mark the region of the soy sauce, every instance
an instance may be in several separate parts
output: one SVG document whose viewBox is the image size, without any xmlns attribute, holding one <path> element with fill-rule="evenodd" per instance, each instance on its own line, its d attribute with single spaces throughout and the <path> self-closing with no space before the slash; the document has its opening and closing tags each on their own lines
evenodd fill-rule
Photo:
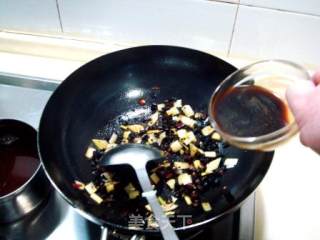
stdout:
<svg viewBox="0 0 320 240">
<path fill-rule="evenodd" d="M 19 133 L 19 135 L 5 134 L 0 136 L 0 197 L 8 194 L 14 191 L 28 181 L 33 174 L 34 174 L 40 163 L 37 153 L 36 142 L 36 136 L 30 136 L 27 131 L 23 133 Z M 9 141 L 11 137 L 13 140 Z"/>
<path fill-rule="evenodd" d="M 219 127 L 225 132 L 235 136 L 244 137 L 250 137 L 259 136 L 273 132 L 280 129 L 289 123 L 288 109 L 285 103 L 271 92 L 263 87 L 255 86 L 240 86 L 231 88 L 221 95 L 213 102 L 211 111 Z"/>
</svg>

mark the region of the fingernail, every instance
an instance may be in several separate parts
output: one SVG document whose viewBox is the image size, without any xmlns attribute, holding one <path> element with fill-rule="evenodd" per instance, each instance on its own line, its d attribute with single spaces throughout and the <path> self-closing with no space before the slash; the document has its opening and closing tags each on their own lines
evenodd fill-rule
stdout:
<svg viewBox="0 0 320 240">
<path fill-rule="evenodd" d="M 316 71 L 312 78 L 315 85 L 319 85 L 320 83 L 320 69 Z"/>
</svg>

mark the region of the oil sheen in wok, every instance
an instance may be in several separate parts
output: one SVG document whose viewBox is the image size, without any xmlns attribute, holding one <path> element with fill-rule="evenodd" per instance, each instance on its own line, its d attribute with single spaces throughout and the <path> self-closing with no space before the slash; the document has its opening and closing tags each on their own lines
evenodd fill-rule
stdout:
<svg viewBox="0 0 320 240">
<path fill-rule="evenodd" d="M 270 91 L 262 87 L 256 86 L 237 86 L 229 89 L 213 102 L 211 111 L 217 123 L 221 130 L 229 134 L 240 137 L 250 137 L 259 136 L 271 133 L 282 128 L 287 125 L 289 121 L 287 105 Z"/>
</svg>

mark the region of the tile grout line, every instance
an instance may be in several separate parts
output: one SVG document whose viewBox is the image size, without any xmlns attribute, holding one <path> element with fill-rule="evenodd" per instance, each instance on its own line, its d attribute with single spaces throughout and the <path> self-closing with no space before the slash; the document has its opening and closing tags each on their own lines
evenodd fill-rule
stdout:
<svg viewBox="0 0 320 240">
<path fill-rule="evenodd" d="M 39 33 L 33 32 L 23 32 L 8 30 L 7 29 L 1 30 L 0 28 L 0 33 L 10 34 L 27 36 L 28 37 L 34 37 L 47 38 L 57 40 L 59 40 L 74 41 L 82 43 L 87 43 L 101 45 L 112 44 L 116 46 L 123 47 L 129 47 L 130 45 L 121 44 L 113 42 L 107 42 L 96 40 L 88 39 L 84 39 L 70 36 L 66 35 L 47 35 Z M 1 36 L 0 39 L 1 41 Z"/>
<path fill-rule="evenodd" d="M 210 2 L 220 3 L 235 4 L 237 4 L 238 6 L 239 2 L 230 1 L 226 0 L 206 0 Z"/>
<path fill-rule="evenodd" d="M 270 10 L 277 11 L 285 13 L 297 14 L 302 15 L 316 17 L 320 17 L 320 15 L 318 14 L 311 13 L 305 12 L 301 12 L 293 10 L 289 10 L 276 8 L 264 6 L 258 6 L 251 4 L 247 4 L 239 3 L 239 5 L 247 7 L 251 7 L 254 8 Z"/>
<path fill-rule="evenodd" d="M 240 4 L 238 4 L 237 7 L 235 15 L 235 17 L 232 30 L 231 35 L 231 36 L 228 48 L 227 57 L 231 56 L 230 55 L 232 45 L 234 37 L 235 29 L 238 16 L 238 13 Z"/>
<path fill-rule="evenodd" d="M 60 10 L 59 4 L 58 0 L 56 0 L 56 6 L 58 14 L 59 21 L 62 34 L 63 32 L 64 34 L 64 29 L 63 28 L 61 15 Z"/>
<path fill-rule="evenodd" d="M 23 32 L 11 30 L 6 29 L 2 30 L 0 28 L 0 32 L 6 33 L 8 34 L 21 35 L 25 36 L 34 37 L 48 38 L 58 40 L 68 40 L 81 42 L 85 43 L 104 44 L 104 42 L 100 41 L 91 40 L 74 37 L 61 35 L 48 35 L 40 33 L 34 32 Z"/>
</svg>

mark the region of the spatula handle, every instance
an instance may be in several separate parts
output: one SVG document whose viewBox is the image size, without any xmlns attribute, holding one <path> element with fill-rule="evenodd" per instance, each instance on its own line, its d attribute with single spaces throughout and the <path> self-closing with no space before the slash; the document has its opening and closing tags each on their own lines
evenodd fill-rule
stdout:
<svg viewBox="0 0 320 240">
<path fill-rule="evenodd" d="M 147 198 L 148 202 L 149 203 L 154 215 L 155 219 L 156 220 L 158 224 L 164 240 L 179 240 L 179 239 L 174 230 L 168 218 L 165 214 L 157 199 L 155 191 L 151 191 L 143 193 L 143 196 Z"/>
</svg>

